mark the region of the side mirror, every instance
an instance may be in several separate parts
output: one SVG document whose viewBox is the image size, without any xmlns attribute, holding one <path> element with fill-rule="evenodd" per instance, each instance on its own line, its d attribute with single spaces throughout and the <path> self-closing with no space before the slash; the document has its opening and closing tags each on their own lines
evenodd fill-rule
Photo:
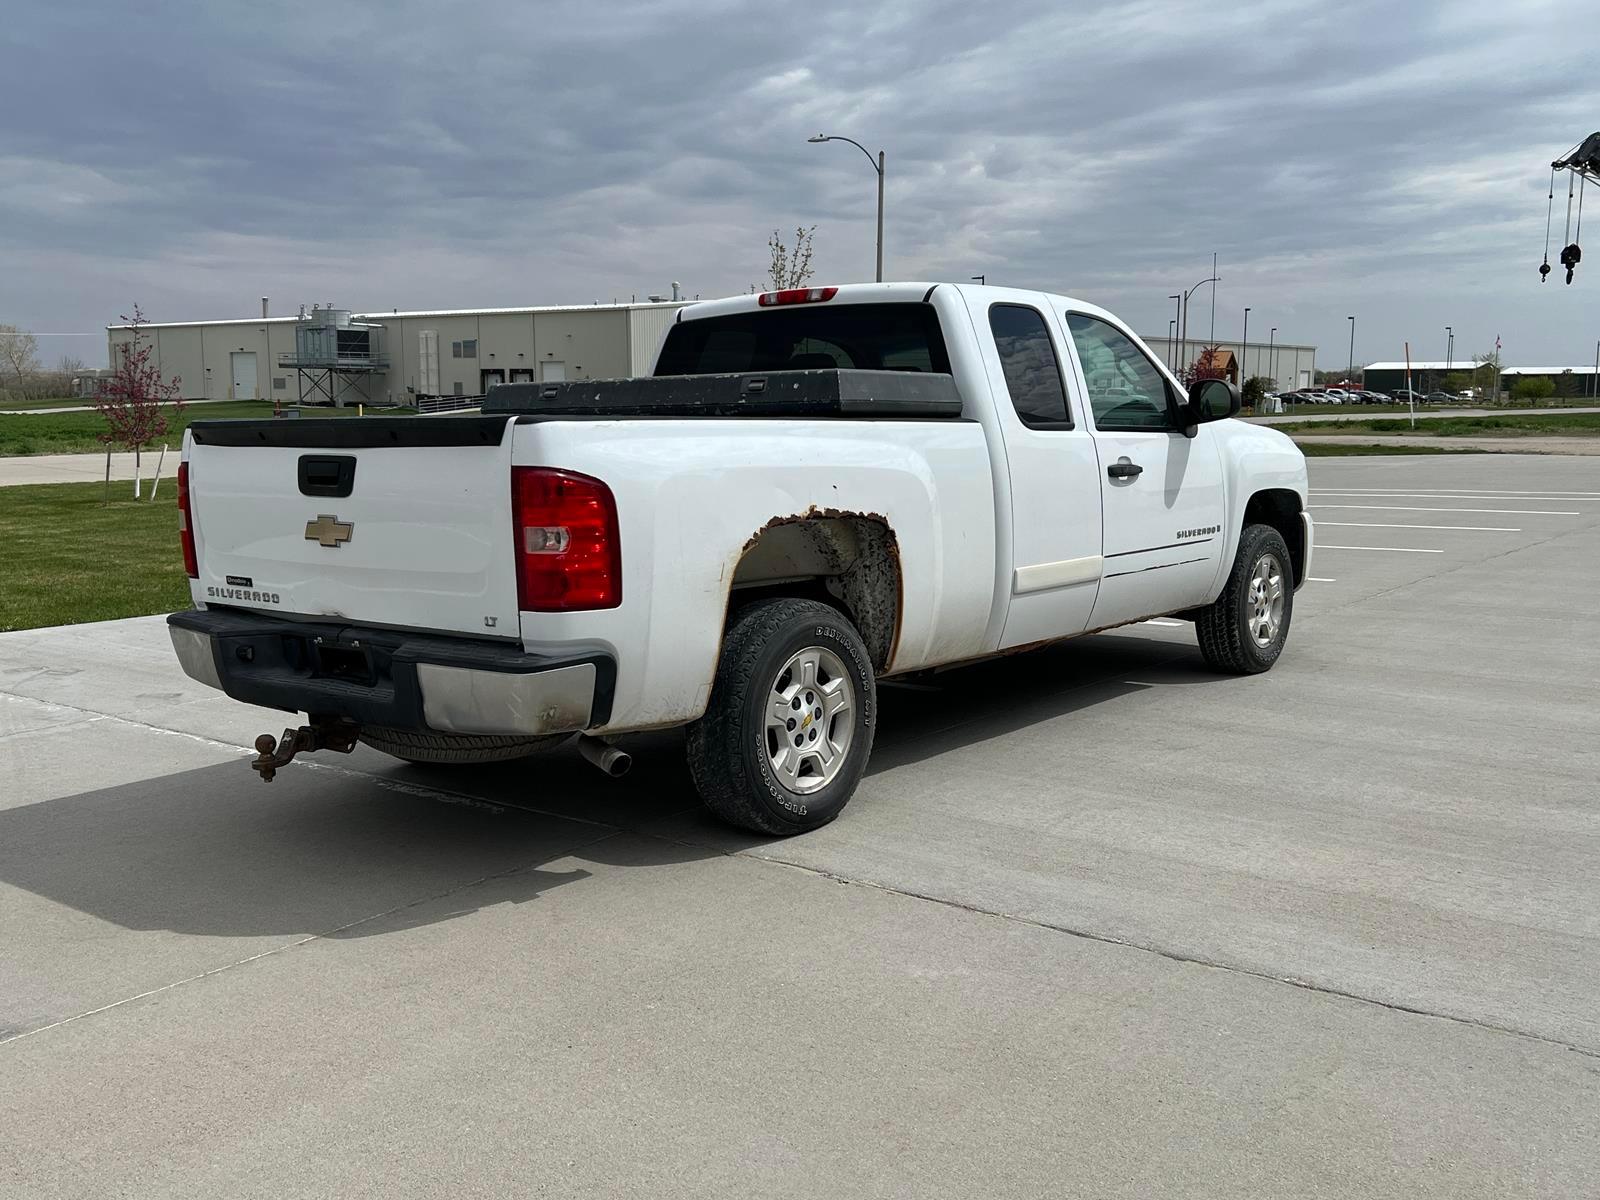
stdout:
<svg viewBox="0 0 1600 1200">
<path fill-rule="evenodd" d="M 1221 379 L 1202 379 L 1195 382 L 1190 388 L 1188 400 L 1189 417 L 1197 424 L 1229 418 L 1240 412 L 1242 403 L 1239 387 Z"/>
</svg>

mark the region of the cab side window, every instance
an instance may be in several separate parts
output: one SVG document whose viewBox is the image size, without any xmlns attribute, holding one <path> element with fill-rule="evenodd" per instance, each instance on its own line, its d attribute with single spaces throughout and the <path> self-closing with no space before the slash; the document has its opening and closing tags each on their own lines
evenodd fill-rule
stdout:
<svg viewBox="0 0 1600 1200">
<path fill-rule="evenodd" d="M 1061 371 L 1044 317 L 1037 309 L 1021 305 L 997 304 L 989 309 L 989 319 L 1012 404 L 1022 423 L 1035 429 L 1072 429 L 1072 425 Z"/>
<path fill-rule="evenodd" d="M 1068 313 L 1065 318 L 1083 369 L 1090 404 L 1097 429 L 1114 431 L 1173 430 L 1171 394 L 1167 380 L 1152 362 L 1124 334 L 1102 320 L 1084 314 Z"/>
</svg>

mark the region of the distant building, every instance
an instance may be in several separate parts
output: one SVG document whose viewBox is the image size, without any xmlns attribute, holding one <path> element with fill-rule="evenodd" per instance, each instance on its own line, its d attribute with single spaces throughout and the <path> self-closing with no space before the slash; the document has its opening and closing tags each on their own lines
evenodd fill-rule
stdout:
<svg viewBox="0 0 1600 1200">
<path fill-rule="evenodd" d="M 178 377 L 183 399 L 245 399 L 410 405 L 428 397 L 479 396 L 495 383 L 637 376 L 648 372 L 660 342 L 679 308 L 690 301 L 651 298 L 650 302 L 594 305 L 364 312 L 317 306 L 296 316 L 266 316 L 247 319 L 148 323 L 143 326 L 155 365 L 165 378 Z M 1280 391 L 1312 385 L 1316 347 L 1270 340 L 1245 343 L 1220 338 L 1216 343 L 1233 383 L 1258 375 L 1272 379 Z M 1191 337 L 1185 345 L 1163 334 L 1143 338 L 1152 352 L 1174 371 L 1196 361 L 1212 343 Z M 109 362 L 132 337 L 129 324 L 107 326 Z"/>
<path fill-rule="evenodd" d="M 165 377 L 178 376 L 183 399 L 270 399 L 327 403 L 332 395 L 347 403 L 410 404 L 425 396 L 481 396 L 492 383 L 638 376 L 649 370 L 660 341 L 684 300 L 606 305 L 399 311 L 357 314 L 319 306 L 299 316 L 188 322 L 153 322 L 143 325 L 155 365 Z M 108 357 L 112 360 L 132 338 L 131 325 L 108 325 Z"/>
</svg>

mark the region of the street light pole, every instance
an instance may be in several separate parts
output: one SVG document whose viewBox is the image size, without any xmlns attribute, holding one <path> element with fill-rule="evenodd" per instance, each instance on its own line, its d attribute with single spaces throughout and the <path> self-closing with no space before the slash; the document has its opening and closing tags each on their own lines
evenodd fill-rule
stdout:
<svg viewBox="0 0 1600 1200">
<path fill-rule="evenodd" d="M 1347 383 L 1353 383 L 1354 370 L 1353 366 L 1354 356 L 1353 352 L 1355 328 L 1355 317 L 1352 315 L 1347 318 L 1350 322 L 1350 341 L 1349 364 L 1347 371 Z"/>
<path fill-rule="evenodd" d="M 1168 296 L 1176 302 L 1175 311 L 1175 317 L 1172 323 L 1172 328 L 1175 334 L 1181 319 L 1183 298 L 1181 293 Z M 1169 364 L 1175 372 L 1177 369 L 1175 336 L 1169 336 Z"/>
<path fill-rule="evenodd" d="M 1202 280 L 1183 293 L 1180 306 L 1179 332 L 1180 350 L 1180 364 L 1187 365 L 1187 313 L 1190 297 L 1195 290 L 1209 283 L 1213 285 L 1212 296 L 1214 309 L 1215 291 L 1214 285 L 1219 281 L 1215 273 L 1210 277 Z M 1214 335 L 1214 316 L 1213 318 L 1213 337 Z"/>
<path fill-rule="evenodd" d="M 1453 369 L 1453 331 L 1452 326 L 1445 326 L 1447 337 L 1446 370 L 1446 380 Z M 1449 385 L 1445 383 L 1440 385 L 1442 390 Z"/>
<path fill-rule="evenodd" d="M 1269 369 L 1274 389 L 1281 391 L 1281 386 L 1277 378 L 1275 343 L 1275 337 L 1276 327 L 1271 327 L 1269 335 Z"/>
<path fill-rule="evenodd" d="M 885 154 L 881 149 L 875 158 L 862 144 L 850 138 L 839 135 L 825 135 L 820 133 L 808 139 L 809 143 L 820 143 L 836 140 L 847 142 L 855 146 L 865 154 L 877 175 L 876 257 L 876 281 L 883 282 L 884 243 L 883 238 L 885 191 Z"/>
<path fill-rule="evenodd" d="M 1596 346 L 1595 375 L 1594 374 L 1595 386 L 1595 396 L 1600 399 L 1600 341 L 1597 341 Z"/>
<path fill-rule="evenodd" d="M 1167 352 L 1167 359 L 1169 368 L 1173 368 L 1174 350 L 1174 337 L 1176 325 L 1176 319 L 1169 319 L 1169 330 Z M 1600 343 L 1597 343 L 1597 356 L 1600 356 Z"/>
<path fill-rule="evenodd" d="M 1243 326 L 1243 331 L 1241 339 L 1240 368 L 1240 386 L 1242 387 L 1248 374 L 1246 366 L 1246 358 L 1248 347 L 1248 319 L 1251 308 L 1247 305 L 1244 309 Z"/>
</svg>

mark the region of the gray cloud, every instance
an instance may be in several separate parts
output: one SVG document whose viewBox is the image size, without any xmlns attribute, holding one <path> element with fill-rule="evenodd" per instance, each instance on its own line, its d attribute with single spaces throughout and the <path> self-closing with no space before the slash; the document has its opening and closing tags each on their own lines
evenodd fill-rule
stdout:
<svg viewBox="0 0 1600 1200">
<path fill-rule="evenodd" d="M 1446 322 L 1467 354 L 1503 335 L 1509 360 L 1590 360 L 1600 252 L 1571 288 L 1537 282 L 1548 161 L 1595 125 L 1600 90 L 1581 54 L 1585 2 L 1330 5 L 1293 0 L 1234 3 L 833 3 L 482 2 L 473 6 L 280 4 L 136 10 L 94 2 L 31 8 L 7 27 L 0 100 L 13 115 L 0 137 L 0 317 L 49 333 L 95 330 L 137 300 L 158 320 L 248 314 L 263 293 L 283 312 L 302 300 L 333 300 L 358 308 L 589 301 L 662 289 L 674 277 L 704 296 L 742 290 L 760 279 L 771 228 L 818 224 L 818 277 L 859 280 L 871 272 L 873 174 L 851 146 L 805 144 L 815 131 L 844 133 L 889 152 L 888 254 L 892 276 L 1001 281 L 1078 293 L 1161 331 L 1171 293 L 1203 276 L 1219 252 L 1218 335 L 1237 336 L 1242 306 L 1282 340 L 1316 342 L 1328 363 L 1344 357 L 1348 314 L 1357 314 L 1357 359 L 1439 354 Z"/>
</svg>

